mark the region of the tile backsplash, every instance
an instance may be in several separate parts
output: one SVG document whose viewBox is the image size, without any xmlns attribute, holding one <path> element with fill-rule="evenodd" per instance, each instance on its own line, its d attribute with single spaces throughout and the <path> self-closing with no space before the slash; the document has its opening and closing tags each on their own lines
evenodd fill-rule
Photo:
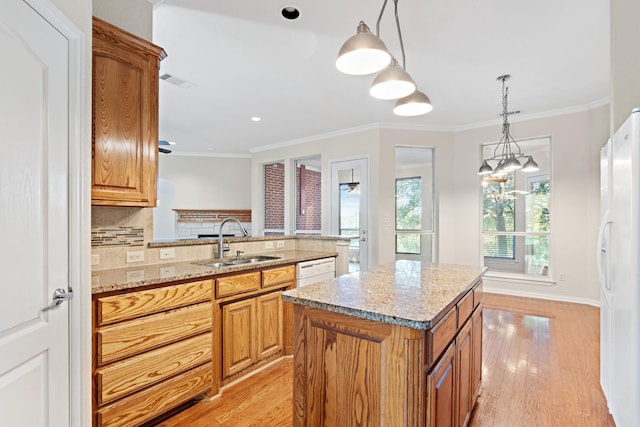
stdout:
<svg viewBox="0 0 640 427">
<path fill-rule="evenodd" d="M 140 227 L 128 226 L 123 226 L 115 227 L 111 226 L 109 227 L 102 227 L 92 228 L 91 235 L 91 246 L 93 247 L 136 246 L 144 246 L 144 229 Z"/>
</svg>

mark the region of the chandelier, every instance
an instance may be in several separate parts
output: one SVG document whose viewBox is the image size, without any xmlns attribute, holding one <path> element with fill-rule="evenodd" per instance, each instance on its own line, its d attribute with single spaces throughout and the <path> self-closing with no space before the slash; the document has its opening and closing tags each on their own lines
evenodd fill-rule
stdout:
<svg viewBox="0 0 640 427">
<path fill-rule="evenodd" d="M 379 26 L 388 0 L 384 0 L 381 10 L 376 23 L 376 35 L 372 34 L 369 28 L 363 21 L 359 22 L 356 34 L 347 40 L 340 49 L 336 63 L 338 70 L 346 74 L 355 75 L 365 75 L 380 72 L 374 80 L 370 89 L 370 94 L 376 98 L 386 100 L 398 99 L 393 110 L 396 115 L 405 116 L 415 116 L 429 113 L 433 108 L 431 102 L 427 95 L 417 90 L 417 85 L 406 71 L 406 63 L 405 52 L 398 15 L 398 0 L 393 0 L 395 20 L 402 57 L 402 67 L 398 62 L 389 52 L 385 44 L 379 37 Z"/>
<path fill-rule="evenodd" d="M 509 89 L 505 83 L 511 76 L 509 75 L 502 75 L 496 79 L 502 82 L 502 105 L 503 109 L 502 116 L 503 120 L 502 127 L 502 136 L 499 142 L 494 149 L 492 157 L 483 159 L 482 164 L 478 172 L 479 175 L 490 175 L 499 176 L 520 169 L 524 172 L 533 172 L 538 170 L 539 168 L 531 155 L 527 155 L 523 153 L 520 147 L 510 134 L 510 125 L 508 119 L 508 93 Z M 519 159 L 527 159 L 523 166 Z M 496 162 L 495 169 L 488 162 Z"/>
</svg>

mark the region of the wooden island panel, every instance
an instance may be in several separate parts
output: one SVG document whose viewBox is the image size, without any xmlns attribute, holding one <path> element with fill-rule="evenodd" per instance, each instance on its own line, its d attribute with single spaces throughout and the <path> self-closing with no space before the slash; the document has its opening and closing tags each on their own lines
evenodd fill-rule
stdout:
<svg viewBox="0 0 640 427">
<path fill-rule="evenodd" d="M 294 364 L 294 426 L 419 425 L 425 415 L 422 400 L 415 397 L 424 395 L 426 386 L 422 368 L 424 364 L 424 333 L 414 329 L 367 320 L 341 314 L 295 305 L 294 310 L 295 339 Z"/>
</svg>

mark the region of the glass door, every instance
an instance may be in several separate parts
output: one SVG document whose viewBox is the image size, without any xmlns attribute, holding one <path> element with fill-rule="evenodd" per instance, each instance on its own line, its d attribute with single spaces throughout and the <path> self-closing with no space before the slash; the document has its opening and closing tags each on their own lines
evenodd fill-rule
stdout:
<svg viewBox="0 0 640 427">
<path fill-rule="evenodd" d="M 331 162 L 332 234 L 351 237 L 349 248 L 349 271 L 353 272 L 367 269 L 369 265 L 368 206 L 368 159 L 354 159 L 354 160 Z"/>
</svg>

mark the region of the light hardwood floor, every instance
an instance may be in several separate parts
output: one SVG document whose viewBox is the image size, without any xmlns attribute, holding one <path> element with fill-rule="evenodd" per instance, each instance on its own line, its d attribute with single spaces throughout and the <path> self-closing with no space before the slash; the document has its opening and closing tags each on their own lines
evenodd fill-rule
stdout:
<svg viewBox="0 0 640 427">
<path fill-rule="evenodd" d="M 469 426 L 486 426 L 587 427 L 616 426 L 608 413 L 605 400 L 599 385 L 599 309 L 589 306 L 489 294 L 485 294 L 484 304 L 483 351 L 483 380 L 481 394 L 473 413 Z M 286 359 L 226 390 L 219 400 L 201 402 L 162 423 L 163 427 L 191 426 L 195 427 L 238 426 L 282 427 L 291 426 L 293 372 L 291 359 Z"/>
</svg>

